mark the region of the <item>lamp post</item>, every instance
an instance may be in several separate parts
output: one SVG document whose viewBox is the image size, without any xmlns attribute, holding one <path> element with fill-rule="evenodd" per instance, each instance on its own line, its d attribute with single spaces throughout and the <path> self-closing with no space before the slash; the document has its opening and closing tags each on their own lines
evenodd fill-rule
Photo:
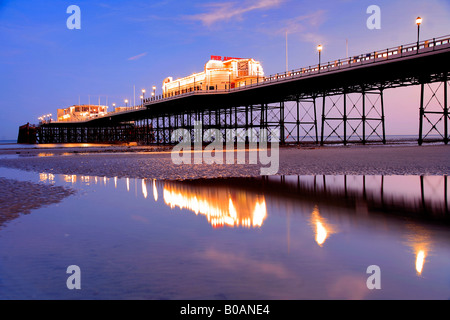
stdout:
<svg viewBox="0 0 450 320">
<path fill-rule="evenodd" d="M 319 53 L 319 58 L 318 71 L 320 72 L 321 57 L 321 53 L 323 49 L 323 46 L 322 45 L 318 45 L 317 47 L 318 55 Z"/>
<path fill-rule="evenodd" d="M 154 86 L 152 87 L 153 93 L 152 91 L 152 96 L 155 97 L 156 93 L 156 86 Z"/>
<path fill-rule="evenodd" d="M 140 96 L 141 102 L 141 107 L 143 107 L 144 100 L 144 96 L 142 95 Z"/>
<path fill-rule="evenodd" d="M 142 95 L 143 99 L 145 99 L 145 95 L 146 91 L 145 89 L 142 89 Z"/>
<path fill-rule="evenodd" d="M 128 101 L 126 98 L 124 101 L 126 105 L 127 108 Z"/>
<path fill-rule="evenodd" d="M 420 26 L 422 22 L 422 18 L 421 17 L 417 17 L 416 22 L 418 28 L 417 29 L 417 53 L 419 50 L 420 34 Z"/>
</svg>

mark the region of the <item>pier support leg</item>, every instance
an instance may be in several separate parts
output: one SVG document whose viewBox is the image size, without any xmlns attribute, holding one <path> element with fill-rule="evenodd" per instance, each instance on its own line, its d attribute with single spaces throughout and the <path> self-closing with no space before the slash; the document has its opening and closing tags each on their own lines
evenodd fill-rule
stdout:
<svg viewBox="0 0 450 320">
<path fill-rule="evenodd" d="M 439 80 L 441 81 L 431 83 L 421 82 L 421 91 L 419 113 L 419 133 L 418 144 L 421 145 L 427 140 L 435 142 L 443 142 L 447 145 L 449 141 L 448 123 L 449 121 L 449 111 L 448 92 L 449 80 L 446 72 Z"/>
</svg>

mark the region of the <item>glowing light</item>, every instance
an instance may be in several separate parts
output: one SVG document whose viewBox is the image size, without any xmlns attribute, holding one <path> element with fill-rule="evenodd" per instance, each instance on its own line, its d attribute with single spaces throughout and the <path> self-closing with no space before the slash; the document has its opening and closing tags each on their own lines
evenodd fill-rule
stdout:
<svg viewBox="0 0 450 320">
<path fill-rule="evenodd" d="M 422 274 L 426 260 L 426 256 L 431 249 L 430 235 L 428 230 L 421 226 L 412 223 L 407 226 L 410 231 L 407 236 L 407 240 L 406 244 L 411 247 L 415 255 L 415 267 L 417 275 L 419 276 Z"/>
<path fill-rule="evenodd" d="M 316 242 L 321 246 L 322 246 L 326 239 L 328 234 L 325 228 L 321 222 L 317 220 L 316 225 Z"/>
<path fill-rule="evenodd" d="M 146 184 L 144 178 L 142 181 L 142 192 L 144 196 L 144 198 L 147 198 L 148 195 L 147 190 Z"/>
<path fill-rule="evenodd" d="M 207 220 L 214 228 L 226 226 L 230 227 L 241 226 L 249 228 L 252 227 L 261 227 L 267 215 L 266 205 L 264 197 L 260 195 L 253 195 L 242 191 L 238 192 L 229 190 L 225 188 L 215 188 L 199 187 L 189 188 L 185 186 L 166 182 L 163 191 L 163 195 L 165 203 L 172 208 L 188 209 L 198 215 L 200 214 L 206 216 Z"/>
<path fill-rule="evenodd" d="M 115 188 L 117 188 L 117 182 L 118 178 L 116 177 L 114 177 L 114 180 Z"/>
<path fill-rule="evenodd" d="M 130 188 L 129 187 L 129 178 L 126 178 L 126 182 L 127 190 L 128 192 Z"/>
<path fill-rule="evenodd" d="M 262 202 L 258 202 L 255 204 L 255 208 L 253 214 L 253 222 L 252 220 L 253 226 L 261 227 L 267 215 L 265 200 L 263 198 Z"/>
<path fill-rule="evenodd" d="M 420 17 L 419 16 L 416 20 L 416 24 L 419 25 L 422 23 L 423 19 Z"/>
<path fill-rule="evenodd" d="M 416 259 L 416 270 L 419 276 L 420 275 L 421 275 L 425 261 L 426 254 L 424 250 L 420 250 L 417 252 Z"/>
<path fill-rule="evenodd" d="M 158 199 L 158 193 L 156 185 L 156 180 L 153 180 L 153 192 L 154 200 L 157 201 Z"/>
<path fill-rule="evenodd" d="M 313 227 L 314 227 L 315 235 L 315 240 L 318 245 L 322 247 L 326 240 L 331 234 L 335 232 L 332 227 L 332 226 L 326 223 L 324 218 L 322 218 L 317 207 L 315 207 L 311 215 L 311 219 L 310 221 Z"/>
<path fill-rule="evenodd" d="M 321 52 L 323 50 L 323 46 L 322 45 L 318 45 L 317 47 L 317 51 Z"/>
<path fill-rule="evenodd" d="M 75 175 L 64 175 L 64 181 L 67 182 L 72 183 L 72 184 L 76 182 L 77 180 L 77 176 Z"/>
</svg>

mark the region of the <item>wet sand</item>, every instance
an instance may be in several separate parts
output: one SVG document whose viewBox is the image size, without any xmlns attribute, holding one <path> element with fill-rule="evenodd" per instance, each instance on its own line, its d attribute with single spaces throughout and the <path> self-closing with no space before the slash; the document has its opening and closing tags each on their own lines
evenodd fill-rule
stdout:
<svg viewBox="0 0 450 320">
<path fill-rule="evenodd" d="M 22 213 L 27 214 L 31 212 L 31 210 L 44 206 L 57 203 L 66 197 L 74 193 L 74 191 L 64 187 L 56 186 L 46 185 L 24 181 L 17 181 L 0 177 L 0 228 L 7 222 L 16 218 Z"/>
<path fill-rule="evenodd" d="M 258 164 L 254 165 L 248 164 L 221 165 L 217 164 L 187 164 L 177 165 L 172 162 L 170 148 L 132 147 L 106 147 L 104 148 L 74 148 L 66 149 L 62 148 L 15 150 L 0 150 L 0 156 L 4 154 L 15 155 L 14 158 L 6 158 L 0 159 L 0 166 L 42 173 L 65 174 L 76 174 L 105 177 L 115 177 L 144 178 L 164 180 L 176 180 L 225 177 L 252 177 L 261 175 L 260 168 L 269 166 Z M 427 145 L 423 146 L 411 145 L 374 145 L 366 146 L 287 147 L 280 148 L 279 166 L 278 175 L 448 175 L 450 171 L 450 147 L 445 145 Z"/>
</svg>

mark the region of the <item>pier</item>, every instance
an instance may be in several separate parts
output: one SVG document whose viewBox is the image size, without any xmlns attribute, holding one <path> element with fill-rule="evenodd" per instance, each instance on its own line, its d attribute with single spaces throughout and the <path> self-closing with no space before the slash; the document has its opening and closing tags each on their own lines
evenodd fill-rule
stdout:
<svg viewBox="0 0 450 320">
<path fill-rule="evenodd" d="M 323 145 L 331 143 L 351 144 L 386 143 L 385 107 L 384 98 L 384 90 L 410 86 L 419 86 L 421 91 L 418 114 L 418 144 L 437 141 L 448 144 L 449 139 L 448 124 L 449 120 L 448 105 L 448 93 L 450 69 L 450 35 L 413 43 L 376 51 L 267 76 L 239 87 L 216 90 L 200 90 L 196 87 L 169 95 L 154 96 L 143 100 L 141 105 L 128 108 L 124 111 L 112 112 L 87 121 L 67 122 L 43 122 L 27 132 L 35 132 L 35 139 L 38 144 L 55 143 L 102 143 L 135 142 L 144 145 L 167 145 L 174 144 L 170 137 L 174 130 L 181 128 L 193 131 L 195 121 L 201 121 L 204 131 L 217 128 L 224 134 L 227 129 L 255 130 L 257 134 L 263 129 L 279 129 L 281 144 L 312 144 Z M 19 143 L 35 140 L 20 134 Z"/>
</svg>

